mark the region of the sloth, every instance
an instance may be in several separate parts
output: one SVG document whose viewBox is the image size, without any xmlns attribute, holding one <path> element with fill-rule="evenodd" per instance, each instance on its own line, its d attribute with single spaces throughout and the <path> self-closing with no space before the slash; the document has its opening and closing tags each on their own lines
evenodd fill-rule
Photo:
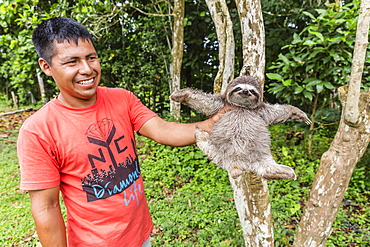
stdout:
<svg viewBox="0 0 370 247">
<path fill-rule="evenodd" d="M 311 122 L 305 113 L 301 110 L 291 105 L 273 104 L 264 103 L 262 99 L 263 94 L 262 87 L 254 77 L 250 76 L 239 76 L 229 83 L 224 94 L 220 95 L 214 94 L 209 94 L 202 91 L 188 88 L 182 89 L 175 92 L 170 96 L 171 100 L 181 103 L 207 116 L 211 116 L 215 114 L 225 106 L 231 106 L 232 110 L 227 111 L 214 125 L 210 134 L 199 128 L 196 128 L 195 135 L 197 145 L 208 157 L 212 161 L 218 166 L 227 171 L 234 180 L 245 172 L 252 172 L 258 176 L 268 180 L 289 179 L 297 179 L 294 170 L 288 166 L 277 164 L 272 157 L 270 149 L 270 133 L 267 126 L 284 122 L 288 120 L 293 120 L 310 124 Z"/>
</svg>

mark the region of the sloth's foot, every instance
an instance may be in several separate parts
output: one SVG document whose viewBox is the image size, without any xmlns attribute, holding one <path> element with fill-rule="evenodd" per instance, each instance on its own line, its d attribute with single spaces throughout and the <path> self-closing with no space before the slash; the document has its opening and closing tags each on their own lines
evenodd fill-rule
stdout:
<svg viewBox="0 0 370 247">
<path fill-rule="evenodd" d="M 196 128 L 194 132 L 194 133 L 196 140 L 197 143 L 202 142 L 208 142 L 209 136 L 211 135 L 205 131 L 197 127 Z"/>
<path fill-rule="evenodd" d="M 291 167 L 283 165 L 277 164 L 276 165 L 272 171 L 272 168 L 269 172 L 262 175 L 263 178 L 269 180 L 292 179 L 296 180 L 296 175 L 294 171 Z"/>
<path fill-rule="evenodd" d="M 206 132 L 199 128 L 196 128 L 194 133 L 196 141 L 197 146 L 207 155 L 209 160 L 212 160 L 213 148 L 213 147 L 209 142 L 209 133 Z"/>
<path fill-rule="evenodd" d="M 228 171 L 230 175 L 233 179 L 235 179 L 242 175 L 243 173 L 241 170 L 235 167 L 234 168 Z"/>
<path fill-rule="evenodd" d="M 176 102 L 183 103 L 188 101 L 191 93 L 189 89 L 182 89 L 175 92 L 170 95 L 170 99 Z"/>
</svg>

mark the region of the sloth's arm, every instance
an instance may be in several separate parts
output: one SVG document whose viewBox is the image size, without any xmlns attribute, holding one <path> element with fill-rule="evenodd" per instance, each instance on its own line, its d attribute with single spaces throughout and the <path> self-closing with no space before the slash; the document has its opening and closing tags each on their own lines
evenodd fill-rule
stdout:
<svg viewBox="0 0 370 247">
<path fill-rule="evenodd" d="M 275 104 L 273 105 L 269 104 L 265 104 L 265 105 L 260 111 L 261 116 L 262 116 L 269 125 L 273 125 L 275 124 L 282 123 L 288 120 L 293 120 L 299 122 L 305 122 L 305 123 L 310 125 L 311 121 L 303 111 L 298 108 L 291 105 L 287 105 Z"/>
<path fill-rule="evenodd" d="M 222 100 L 220 95 L 208 94 L 202 91 L 186 88 L 177 91 L 171 94 L 170 99 L 188 106 L 193 109 L 207 116 L 212 116 L 224 107 L 224 104 Z"/>
</svg>

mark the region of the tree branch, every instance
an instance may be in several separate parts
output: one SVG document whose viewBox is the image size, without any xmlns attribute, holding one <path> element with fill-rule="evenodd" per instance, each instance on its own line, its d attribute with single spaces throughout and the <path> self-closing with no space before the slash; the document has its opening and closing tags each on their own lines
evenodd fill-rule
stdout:
<svg viewBox="0 0 370 247">
<path fill-rule="evenodd" d="M 350 126 L 354 126 L 358 125 L 359 121 L 359 98 L 361 82 L 364 65 L 365 58 L 366 54 L 366 50 L 369 43 L 368 41 L 370 18 L 370 0 L 362 0 L 361 5 L 356 35 L 356 40 L 353 57 L 349 87 L 349 89 L 346 103 L 346 107 L 344 111 L 344 119 L 346 123 Z"/>
</svg>

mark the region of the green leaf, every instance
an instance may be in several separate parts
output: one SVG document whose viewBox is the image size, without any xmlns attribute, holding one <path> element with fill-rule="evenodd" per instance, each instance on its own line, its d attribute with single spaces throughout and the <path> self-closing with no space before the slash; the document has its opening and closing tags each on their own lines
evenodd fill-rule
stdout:
<svg viewBox="0 0 370 247">
<path fill-rule="evenodd" d="M 335 86 L 329 82 L 325 81 L 323 84 L 326 88 L 331 90 L 335 89 Z"/>
<path fill-rule="evenodd" d="M 328 11 L 324 9 L 315 9 L 316 12 L 321 15 L 326 15 Z"/>
<path fill-rule="evenodd" d="M 280 74 L 274 73 L 266 73 L 266 75 L 269 79 L 273 80 L 277 80 L 283 82 L 284 80 L 284 79 Z"/>
<path fill-rule="evenodd" d="M 282 148 L 282 153 L 286 158 L 288 156 L 289 152 L 288 147 L 287 149 L 284 145 Z"/>
<path fill-rule="evenodd" d="M 299 86 L 295 88 L 294 94 L 299 94 L 305 89 L 303 87 Z"/>
<path fill-rule="evenodd" d="M 276 94 L 280 92 L 285 89 L 285 86 L 280 84 L 275 83 L 271 83 L 273 84 L 269 84 L 274 87 L 272 87 L 269 89 L 268 90 L 269 93 Z"/>
<path fill-rule="evenodd" d="M 313 20 L 317 20 L 316 19 L 311 13 L 304 11 L 301 13 L 309 17 Z"/>
<path fill-rule="evenodd" d="M 282 82 L 285 87 L 286 85 L 286 87 L 291 85 L 292 80 L 290 79 L 286 80 L 285 80 Z"/>
<path fill-rule="evenodd" d="M 313 58 L 316 58 L 317 54 L 322 53 L 326 52 L 324 51 L 326 50 L 322 47 L 315 47 L 309 56 L 308 59 L 309 60 Z"/>
<path fill-rule="evenodd" d="M 317 45 L 318 43 L 311 40 L 307 40 L 303 43 L 303 45 L 314 46 L 312 45 Z"/>
<path fill-rule="evenodd" d="M 305 98 L 310 100 L 311 102 L 313 98 L 313 94 L 307 91 L 303 91 L 303 96 L 304 94 Z"/>
<path fill-rule="evenodd" d="M 329 51 L 329 53 L 331 56 L 332 57 L 333 57 L 335 61 L 340 61 L 341 59 L 341 58 L 337 52 L 338 51 Z"/>
<path fill-rule="evenodd" d="M 305 86 L 310 87 L 320 84 L 322 81 L 322 80 L 314 78 L 308 78 L 304 80 L 303 83 L 307 83 L 307 85 Z"/>
<path fill-rule="evenodd" d="M 309 29 L 308 31 L 309 33 L 314 35 L 320 39 L 322 41 L 324 41 L 324 37 L 320 32 L 316 32 Z"/>
<path fill-rule="evenodd" d="M 291 214 L 292 215 L 296 214 L 300 209 L 300 205 L 298 204 L 294 204 L 290 206 L 293 206 L 289 208 L 288 209 Z"/>
<path fill-rule="evenodd" d="M 298 34 L 296 33 L 293 34 L 293 39 L 292 44 L 297 44 L 302 42 L 302 40 Z"/>
<path fill-rule="evenodd" d="M 291 64 L 290 63 L 289 59 L 284 55 L 283 54 L 278 54 L 280 55 L 278 57 L 287 65 Z"/>
<path fill-rule="evenodd" d="M 324 85 L 320 84 L 316 85 L 316 86 L 318 94 L 319 93 L 321 93 L 324 89 Z"/>
</svg>

